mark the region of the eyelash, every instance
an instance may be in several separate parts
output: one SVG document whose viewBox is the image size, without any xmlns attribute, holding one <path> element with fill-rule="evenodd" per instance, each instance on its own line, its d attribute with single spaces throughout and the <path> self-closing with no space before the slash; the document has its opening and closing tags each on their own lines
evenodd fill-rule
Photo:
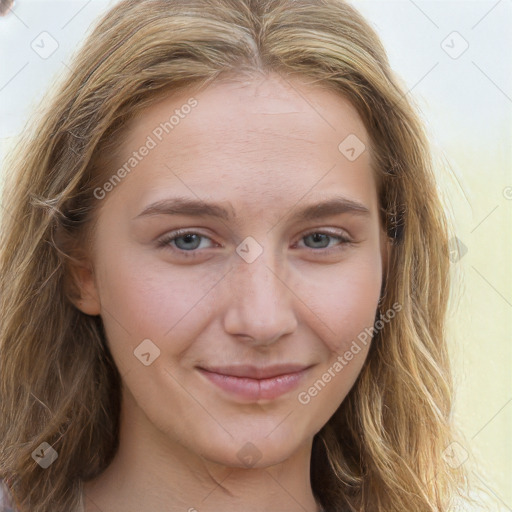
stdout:
<svg viewBox="0 0 512 512">
<path fill-rule="evenodd" d="M 165 235 L 157 241 L 157 247 L 170 249 L 170 250 L 186 257 L 197 257 L 200 249 L 185 250 L 173 247 L 170 243 L 177 239 L 189 235 L 198 235 L 203 239 L 211 239 L 211 238 L 198 232 L 190 230 L 178 230 Z M 338 239 L 340 243 L 337 246 L 329 248 L 320 248 L 316 249 L 312 248 L 305 248 L 318 254 L 329 255 L 333 252 L 339 251 L 355 243 L 347 236 L 339 234 L 334 234 L 328 231 L 322 230 L 314 230 L 303 235 L 300 240 L 301 240 L 311 235 L 318 234 L 326 235 L 333 239 Z"/>
</svg>

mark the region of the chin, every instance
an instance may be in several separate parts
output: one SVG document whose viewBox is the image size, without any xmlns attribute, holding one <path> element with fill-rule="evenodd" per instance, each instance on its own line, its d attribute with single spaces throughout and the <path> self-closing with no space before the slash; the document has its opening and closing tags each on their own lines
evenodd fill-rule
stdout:
<svg viewBox="0 0 512 512">
<path fill-rule="evenodd" d="M 200 451 L 200 455 L 211 462 L 230 467 L 258 469 L 264 468 L 282 463 L 291 457 L 306 444 L 306 439 L 296 437 L 287 429 L 283 427 L 282 432 L 276 433 L 281 428 L 274 425 L 274 433 L 271 429 L 263 431 L 253 430 L 239 431 L 231 438 L 227 434 L 221 438 L 215 439 L 209 438 L 202 444 L 204 449 L 198 450 L 197 444 L 194 451 Z"/>
</svg>

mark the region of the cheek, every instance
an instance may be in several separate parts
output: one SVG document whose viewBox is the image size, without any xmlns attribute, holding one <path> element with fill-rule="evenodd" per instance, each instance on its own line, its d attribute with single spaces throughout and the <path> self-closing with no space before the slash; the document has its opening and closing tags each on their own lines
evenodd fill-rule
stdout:
<svg viewBox="0 0 512 512">
<path fill-rule="evenodd" d="M 322 345 L 318 350 L 323 351 L 328 348 L 322 363 L 304 386 L 298 392 L 296 400 L 313 421 L 313 429 L 316 433 L 329 419 L 334 414 L 353 386 L 363 366 L 370 347 L 376 311 L 380 294 L 381 274 L 380 262 L 371 258 L 367 259 L 361 258 L 356 263 L 340 268 L 334 276 L 331 272 L 330 279 L 316 279 L 315 295 L 310 295 L 312 301 L 315 312 L 323 321 L 316 331 L 322 333 Z"/>
<path fill-rule="evenodd" d="M 121 370 L 136 367 L 139 363 L 133 356 L 133 352 L 143 340 L 149 339 L 160 349 L 163 356 L 177 356 L 186 351 L 202 329 L 210 314 L 212 298 L 215 294 L 215 287 L 224 272 L 210 269 L 200 269 L 195 266 L 172 266 L 167 262 L 154 256 L 149 260 L 147 253 L 127 247 L 118 251 L 119 256 L 113 256 L 115 251 L 109 251 L 98 268 L 98 282 L 101 301 L 103 323 L 113 356 Z"/>
<path fill-rule="evenodd" d="M 314 316 L 310 315 L 325 346 L 333 352 L 342 353 L 347 349 L 360 333 L 373 326 L 381 289 L 382 270 L 380 258 L 370 253 L 368 255 L 362 254 L 357 258 L 353 258 L 336 266 L 326 267 L 310 273 L 303 273 L 297 280 L 297 285 L 300 289 L 299 295 L 306 298 L 305 303 Z"/>
<path fill-rule="evenodd" d="M 369 276 L 364 279 L 354 279 L 348 282 L 344 282 L 337 294 L 329 303 L 328 315 L 331 320 L 331 329 L 330 336 L 327 341 L 330 350 L 339 353 L 344 352 L 359 335 L 374 324 L 376 311 L 379 298 L 380 287 L 377 282 L 367 279 Z"/>
</svg>

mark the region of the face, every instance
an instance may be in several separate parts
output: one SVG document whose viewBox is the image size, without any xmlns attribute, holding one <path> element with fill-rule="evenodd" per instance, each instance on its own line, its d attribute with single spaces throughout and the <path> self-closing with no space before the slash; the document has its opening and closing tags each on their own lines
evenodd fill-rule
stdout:
<svg viewBox="0 0 512 512">
<path fill-rule="evenodd" d="M 370 344 L 353 348 L 359 334 L 373 325 L 385 266 L 385 236 L 379 223 L 377 189 L 371 166 L 370 142 L 362 121 L 350 103 L 332 92 L 272 75 L 243 82 L 219 82 L 199 92 L 178 94 L 161 100 L 132 121 L 103 189 L 97 191 L 99 213 L 90 260 L 95 273 L 82 275 L 83 300 L 79 307 L 88 314 L 101 314 L 108 343 L 122 377 L 124 429 L 135 423 L 150 439 L 224 465 L 261 467 L 282 462 L 307 445 L 341 404 L 360 372 Z"/>
</svg>

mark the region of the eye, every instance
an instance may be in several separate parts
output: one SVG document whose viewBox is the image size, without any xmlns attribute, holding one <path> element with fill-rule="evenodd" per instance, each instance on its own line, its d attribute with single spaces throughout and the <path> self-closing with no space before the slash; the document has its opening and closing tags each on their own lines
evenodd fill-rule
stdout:
<svg viewBox="0 0 512 512">
<path fill-rule="evenodd" d="M 353 242 L 349 237 L 341 233 L 333 233 L 326 231 L 314 231 L 305 235 L 300 239 L 307 242 L 306 246 L 314 251 L 320 251 L 324 253 L 329 253 L 333 250 L 340 250 Z M 329 247 L 330 242 L 334 240 L 339 242 L 334 246 L 332 245 Z"/>
<path fill-rule="evenodd" d="M 167 234 L 157 241 L 157 248 L 167 248 L 186 257 L 193 257 L 200 252 L 198 249 L 206 249 L 214 246 L 201 246 L 201 240 L 212 240 L 211 238 L 197 232 L 188 230 L 179 230 Z M 302 236 L 300 240 L 308 241 L 305 246 L 313 251 L 325 254 L 337 250 L 341 250 L 346 246 L 354 243 L 349 237 L 344 234 L 340 233 L 335 234 L 327 231 L 314 231 Z M 336 244 L 331 244 L 332 241 L 339 242 Z M 294 247 L 298 246 L 295 243 Z"/>
<path fill-rule="evenodd" d="M 160 248 L 170 248 L 170 249 L 181 253 L 186 256 L 193 256 L 197 249 L 204 249 L 209 247 L 201 247 L 201 240 L 210 240 L 212 239 L 197 232 L 184 230 L 179 230 L 168 234 L 158 240 L 157 245 Z"/>
</svg>

